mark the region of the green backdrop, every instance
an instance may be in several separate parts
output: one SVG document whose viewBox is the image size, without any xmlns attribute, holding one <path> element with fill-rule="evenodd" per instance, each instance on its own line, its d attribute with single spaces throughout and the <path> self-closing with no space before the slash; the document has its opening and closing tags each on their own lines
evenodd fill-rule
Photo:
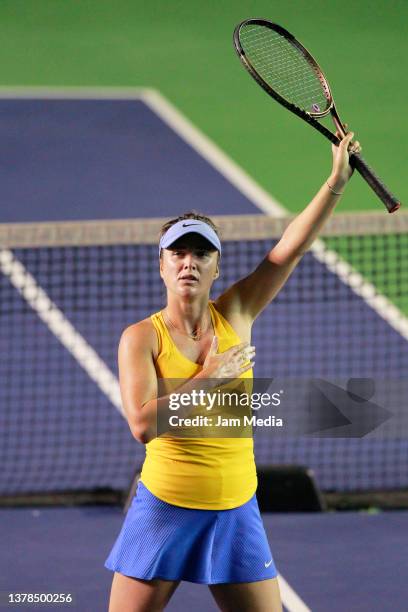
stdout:
<svg viewBox="0 0 408 612">
<path fill-rule="evenodd" d="M 141 86 L 157 88 L 191 120 L 291 211 L 298 211 L 304 206 L 330 171 L 330 145 L 325 139 L 271 100 L 246 74 L 235 55 L 232 44 L 232 30 L 245 17 L 264 17 L 280 23 L 295 34 L 320 61 L 331 83 L 340 113 L 362 143 L 366 159 L 402 201 L 408 200 L 404 172 L 408 135 L 408 120 L 405 111 L 407 87 L 407 43 L 408 2 L 404 0 L 375 0 L 364 2 L 332 0 L 287 1 L 177 0 L 2 0 L 0 7 L 0 35 L 2 43 L 2 85 L 53 86 Z M 381 204 L 357 175 L 337 210 L 381 210 Z"/>
</svg>

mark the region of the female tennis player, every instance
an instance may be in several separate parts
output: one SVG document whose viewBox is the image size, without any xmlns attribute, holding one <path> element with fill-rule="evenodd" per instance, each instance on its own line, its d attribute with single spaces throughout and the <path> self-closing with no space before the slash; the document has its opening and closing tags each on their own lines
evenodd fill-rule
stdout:
<svg viewBox="0 0 408 612">
<path fill-rule="evenodd" d="M 349 133 L 333 151 L 332 173 L 306 208 L 290 223 L 280 240 L 249 276 L 238 281 L 213 302 L 209 300 L 211 286 L 218 274 L 222 247 L 214 225 L 209 218 L 193 213 L 188 213 L 167 223 L 163 229 L 159 247 L 160 274 L 167 289 L 167 305 L 163 310 L 127 328 L 122 335 L 119 347 L 119 365 L 121 394 L 130 429 L 135 438 L 146 445 L 146 456 L 136 494 L 115 544 L 105 564 L 114 573 L 109 612 L 150 612 L 163 610 L 180 582 L 184 580 L 208 585 L 219 608 L 224 611 L 277 612 L 282 610 L 276 569 L 264 529 L 255 494 L 257 484 L 252 437 L 196 438 L 156 435 L 157 415 L 168 406 L 169 397 L 158 394 L 158 379 L 184 379 L 177 392 L 188 392 L 202 384 L 204 389 L 211 379 L 251 378 L 255 350 L 250 343 L 252 323 L 279 291 L 334 209 L 352 173 L 347 150 L 361 152 L 359 142 L 352 142 L 353 133 Z"/>
</svg>

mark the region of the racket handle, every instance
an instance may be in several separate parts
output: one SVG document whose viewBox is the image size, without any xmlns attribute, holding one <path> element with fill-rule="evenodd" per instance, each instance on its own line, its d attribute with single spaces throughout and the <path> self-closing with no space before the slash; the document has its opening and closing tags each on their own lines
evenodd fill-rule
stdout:
<svg viewBox="0 0 408 612">
<path fill-rule="evenodd" d="M 361 156 L 357 153 L 350 154 L 350 165 L 358 171 L 385 205 L 389 213 L 394 212 L 400 208 L 401 204 L 398 199 L 394 196 L 384 184 L 376 175 L 372 169 L 368 166 Z"/>
</svg>

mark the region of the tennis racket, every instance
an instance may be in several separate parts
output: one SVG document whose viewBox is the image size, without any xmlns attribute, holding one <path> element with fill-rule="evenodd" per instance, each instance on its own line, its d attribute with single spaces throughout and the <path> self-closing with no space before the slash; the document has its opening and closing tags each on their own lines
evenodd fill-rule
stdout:
<svg viewBox="0 0 408 612">
<path fill-rule="evenodd" d="M 284 28 L 267 20 L 261 19 L 247 19 L 238 24 L 234 31 L 234 46 L 243 65 L 260 86 L 271 96 L 286 108 L 304 120 L 336 145 L 340 142 L 337 136 L 318 121 L 330 114 L 336 129 L 344 137 L 346 133 L 336 108 L 329 84 L 317 62 L 302 44 Z M 357 170 L 383 202 L 390 213 L 397 211 L 401 204 L 366 163 L 358 153 L 349 153 L 351 166 Z"/>
</svg>

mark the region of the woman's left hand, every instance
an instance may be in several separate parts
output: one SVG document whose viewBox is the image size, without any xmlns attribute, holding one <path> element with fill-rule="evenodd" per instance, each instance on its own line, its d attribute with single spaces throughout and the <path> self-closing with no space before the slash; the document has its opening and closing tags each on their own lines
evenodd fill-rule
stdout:
<svg viewBox="0 0 408 612">
<path fill-rule="evenodd" d="M 333 144 L 332 149 L 333 160 L 332 175 L 335 179 L 337 184 L 346 184 L 350 178 L 354 170 L 349 163 L 349 152 L 360 153 L 362 149 L 359 141 L 353 142 L 354 132 L 348 132 L 345 137 L 341 139 L 341 134 L 336 131 L 336 136 L 341 140 L 340 144 L 337 146 Z"/>
</svg>

